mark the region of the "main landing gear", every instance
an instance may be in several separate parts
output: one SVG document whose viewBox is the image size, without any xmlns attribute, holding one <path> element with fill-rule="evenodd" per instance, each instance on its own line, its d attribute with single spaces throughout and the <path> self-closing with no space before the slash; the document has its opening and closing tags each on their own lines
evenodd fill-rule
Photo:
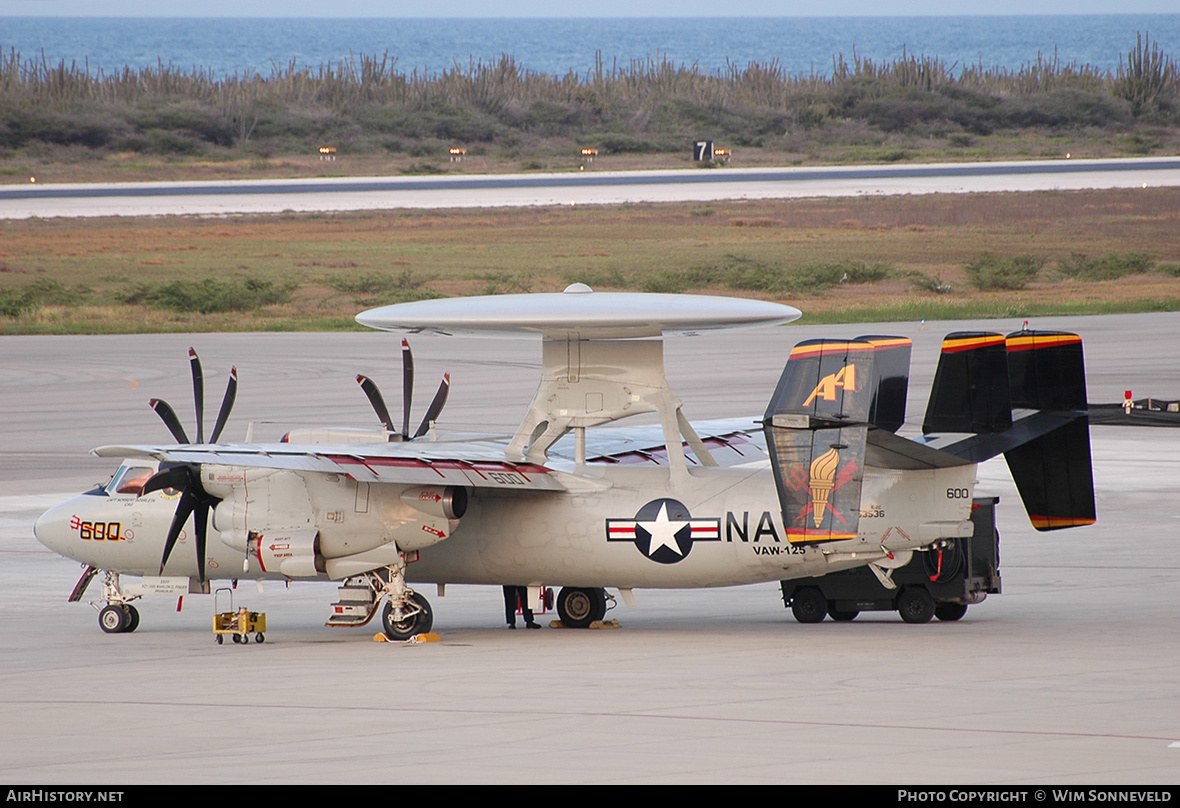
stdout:
<svg viewBox="0 0 1180 808">
<path fill-rule="evenodd" d="M 433 612 L 426 598 L 419 593 L 407 590 L 408 596 L 403 603 L 395 605 L 392 598 L 386 604 L 382 613 L 382 624 L 385 634 L 390 640 L 399 641 L 408 640 L 415 636 L 429 632 L 433 623 Z"/>
<path fill-rule="evenodd" d="M 596 621 L 601 621 L 606 613 L 608 596 L 603 588 L 568 588 L 561 588 L 557 599 L 556 606 L 561 623 L 567 628 L 586 628 Z"/>
<path fill-rule="evenodd" d="M 431 630 L 433 623 L 433 614 L 430 604 L 424 596 L 405 585 L 405 565 L 403 560 L 401 564 L 393 565 L 347 579 L 339 588 L 339 601 L 333 605 L 333 612 L 326 624 L 329 627 L 359 627 L 367 624 L 376 614 L 382 600 L 386 601 L 381 613 L 381 623 L 385 635 L 392 641 L 405 641 Z"/>
</svg>

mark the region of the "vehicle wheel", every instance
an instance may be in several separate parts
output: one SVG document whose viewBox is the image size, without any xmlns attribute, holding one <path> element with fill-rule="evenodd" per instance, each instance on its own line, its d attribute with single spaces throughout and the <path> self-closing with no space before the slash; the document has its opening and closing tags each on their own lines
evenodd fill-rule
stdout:
<svg viewBox="0 0 1180 808">
<path fill-rule="evenodd" d="M 140 623 L 140 615 L 137 609 L 133 606 L 129 605 L 123 607 L 126 614 L 127 622 L 124 631 L 128 632 L 132 632 L 136 630 Z"/>
<path fill-rule="evenodd" d="M 966 614 L 968 607 L 966 604 L 962 604 L 947 602 L 937 603 L 934 611 L 935 617 L 941 621 L 955 621 L 959 620 Z"/>
<path fill-rule="evenodd" d="M 919 587 L 911 587 L 903 591 L 897 602 L 897 609 L 902 619 L 907 623 L 918 624 L 929 622 L 934 615 L 935 605 L 933 600 L 925 588 Z"/>
<path fill-rule="evenodd" d="M 103 632 L 108 633 L 120 633 L 126 630 L 127 623 L 129 618 L 122 606 L 112 604 L 105 607 L 99 612 L 99 623 Z"/>
<path fill-rule="evenodd" d="M 237 634 L 232 634 L 232 640 L 234 644 L 239 644 L 241 640 L 240 641 L 240 636 Z"/>
<path fill-rule="evenodd" d="M 596 620 L 602 620 L 605 615 L 606 607 L 605 594 L 601 588 L 563 588 L 558 595 L 556 606 L 561 623 L 568 628 L 586 628 Z"/>
<path fill-rule="evenodd" d="M 840 622 L 849 622 L 854 620 L 859 614 L 859 610 L 844 611 L 836 609 L 833 605 L 829 605 L 827 612 L 830 617 L 835 621 Z"/>
<path fill-rule="evenodd" d="M 410 597 L 417 610 L 414 614 L 405 617 L 399 621 L 394 621 L 394 611 L 392 605 L 387 600 L 382 615 L 382 621 L 384 632 L 389 639 L 396 641 L 405 641 L 417 635 L 430 631 L 433 623 L 433 616 L 431 608 L 425 597 L 415 591 Z"/>
<path fill-rule="evenodd" d="M 216 636 L 216 643 L 219 645 L 223 645 L 224 635 L 220 634 L 219 634 L 217 635 Z"/>
<path fill-rule="evenodd" d="M 255 634 L 255 642 L 259 644 L 263 643 L 265 639 L 263 633 L 260 632 Z"/>
<path fill-rule="evenodd" d="M 792 598 L 792 613 L 797 621 L 805 624 L 822 622 L 827 614 L 827 602 L 820 590 L 814 587 L 805 587 L 796 591 Z"/>
</svg>

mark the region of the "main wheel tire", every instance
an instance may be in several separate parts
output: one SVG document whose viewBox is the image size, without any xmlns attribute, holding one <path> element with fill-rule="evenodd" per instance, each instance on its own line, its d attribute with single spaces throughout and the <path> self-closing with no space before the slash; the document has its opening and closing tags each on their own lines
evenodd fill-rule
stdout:
<svg viewBox="0 0 1180 808">
<path fill-rule="evenodd" d="M 953 603 L 949 602 L 936 603 L 934 615 L 939 621 L 959 621 L 966 613 L 969 607 L 965 604 Z"/>
<path fill-rule="evenodd" d="M 404 617 L 399 621 L 394 619 L 394 611 L 391 603 L 386 602 L 382 615 L 382 623 L 385 634 L 390 639 L 396 641 L 405 641 L 419 634 L 429 632 L 433 623 L 433 613 L 427 600 L 417 592 L 413 592 L 410 597 L 417 610 L 414 614 Z"/>
<path fill-rule="evenodd" d="M 121 633 L 126 630 L 129 618 L 121 605 L 116 605 L 112 604 L 103 608 L 99 614 L 99 623 L 101 628 L 104 633 Z"/>
<path fill-rule="evenodd" d="M 602 620 L 606 611 L 606 600 L 604 591 L 600 588 L 562 588 L 558 596 L 556 606 L 561 623 L 568 628 L 588 628 L 593 622 Z"/>
<path fill-rule="evenodd" d="M 127 618 L 127 624 L 123 631 L 130 632 L 134 632 L 138 627 L 140 623 L 140 615 L 137 609 L 131 605 L 125 605 L 124 608 Z"/>
<path fill-rule="evenodd" d="M 934 601 L 925 588 L 921 587 L 910 587 L 903 591 L 897 601 L 897 609 L 901 617 L 905 622 L 913 624 L 920 624 L 929 622 L 934 615 L 935 607 Z"/>
<path fill-rule="evenodd" d="M 820 590 L 814 587 L 805 587 L 796 591 L 792 598 L 791 608 L 793 615 L 798 622 L 808 624 L 822 622 L 827 614 L 828 607 L 827 602 Z"/>
</svg>

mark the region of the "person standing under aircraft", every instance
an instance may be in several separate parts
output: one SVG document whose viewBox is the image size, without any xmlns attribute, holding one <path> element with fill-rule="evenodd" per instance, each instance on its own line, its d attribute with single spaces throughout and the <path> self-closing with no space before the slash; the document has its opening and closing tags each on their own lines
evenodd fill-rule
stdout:
<svg viewBox="0 0 1180 808">
<path fill-rule="evenodd" d="M 505 604 L 505 615 L 508 628 L 514 630 L 516 626 L 516 615 L 518 604 L 526 622 L 526 629 L 541 629 L 540 625 L 535 622 L 533 613 L 528 604 L 527 587 L 504 585 L 503 589 Z"/>
</svg>

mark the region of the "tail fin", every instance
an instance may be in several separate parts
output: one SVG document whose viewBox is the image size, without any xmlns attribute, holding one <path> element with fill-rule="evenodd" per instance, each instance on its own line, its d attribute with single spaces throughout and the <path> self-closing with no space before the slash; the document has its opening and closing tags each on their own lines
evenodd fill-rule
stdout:
<svg viewBox="0 0 1180 808">
<path fill-rule="evenodd" d="M 975 463 L 1003 453 L 1034 527 L 1041 531 L 1094 523 L 1095 517 L 1082 343 L 1076 333 L 1021 331 L 1007 337 L 985 332 L 958 332 L 946 337 L 923 425 L 926 443 Z M 961 433 L 955 439 L 938 433 Z"/>
<path fill-rule="evenodd" d="M 1040 532 L 1095 523 L 1096 519 L 1088 423 L 1083 351 L 1080 336 L 1063 332 L 1016 332 L 1007 338 L 1009 377 L 1014 407 L 1073 415 L 1065 423 L 1005 453 L 1005 457 L 1033 526 Z"/>
<path fill-rule="evenodd" d="M 866 337 L 855 340 L 807 340 L 794 347 L 764 417 L 764 427 L 788 540 L 793 543 L 837 541 L 856 538 L 859 526 L 860 500 L 868 432 L 871 425 L 895 432 L 904 419 L 910 340 L 902 338 Z"/>
<path fill-rule="evenodd" d="M 1012 426 L 1009 373 L 1005 340 L 1000 334 L 987 332 L 953 332 L 945 338 L 922 429 L 924 434 L 944 432 L 955 433 L 990 433 L 1003 432 Z"/>
</svg>

